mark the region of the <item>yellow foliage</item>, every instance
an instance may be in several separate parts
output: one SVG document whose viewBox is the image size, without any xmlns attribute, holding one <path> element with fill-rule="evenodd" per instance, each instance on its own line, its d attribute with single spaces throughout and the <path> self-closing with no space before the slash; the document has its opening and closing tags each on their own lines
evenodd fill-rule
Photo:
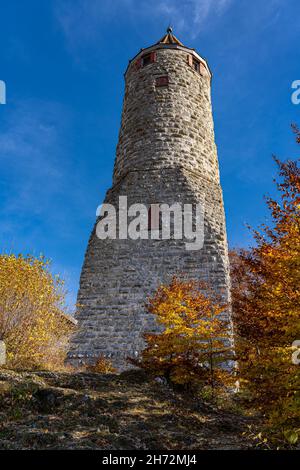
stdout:
<svg viewBox="0 0 300 470">
<path fill-rule="evenodd" d="M 204 284 L 196 281 L 181 281 L 174 277 L 169 285 L 160 286 L 153 297 L 148 301 L 147 308 L 149 313 L 155 315 L 155 319 L 161 327 L 161 332 L 156 334 L 150 333 L 145 334 L 146 347 L 138 361 L 131 358 L 131 362 L 157 375 L 165 376 L 168 380 L 181 385 L 189 386 L 200 383 L 214 386 L 221 385 L 231 379 L 230 368 L 224 368 L 232 357 L 232 350 L 230 332 L 230 326 L 224 314 L 228 306 L 224 304 L 212 294 Z"/>
<path fill-rule="evenodd" d="M 89 365 L 87 369 L 91 372 L 95 373 L 104 374 L 114 373 L 117 371 L 116 370 L 112 365 L 110 361 L 102 355 L 98 357 L 98 358 L 93 365 Z"/>
<path fill-rule="evenodd" d="M 72 324 L 67 320 L 64 310 L 64 302 L 63 283 L 58 276 L 53 276 L 49 271 L 49 262 L 42 257 L 36 258 L 29 256 L 19 256 L 3 254 L 0 258 L 0 337 L 5 341 L 7 350 L 7 366 L 13 368 L 52 367 L 58 366 L 63 362 L 68 335 L 72 328 Z"/>
</svg>

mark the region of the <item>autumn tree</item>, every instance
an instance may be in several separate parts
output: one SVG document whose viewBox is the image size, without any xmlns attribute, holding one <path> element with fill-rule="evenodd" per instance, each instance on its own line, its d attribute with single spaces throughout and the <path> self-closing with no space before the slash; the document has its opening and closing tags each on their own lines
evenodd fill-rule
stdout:
<svg viewBox="0 0 300 470">
<path fill-rule="evenodd" d="M 3 254 L 0 258 L 0 336 L 5 342 L 7 350 L 7 366 L 13 368 L 54 367 L 62 363 L 64 357 L 67 338 L 74 326 L 67 315 L 65 314 L 63 284 L 59 277 L 53 276 L 49 270 L 49 264 L 43 257 L 37 258 L 30 256 L 19 256 Z"/>
<path fill-rule="evenodd" d="M 174 383 L 189 386 L 197 384 L 208 385 L 215 387 L 228 383 L 231 376 L 231 371 L 229 362 L 232 358 L 230 328 L 225 313 L 228 307 L 200 282 L 189 280 L 182 281 L 174 277 L 169 285 L 161 285 L 146 305 L 148 313 L 154 316 L 161 329 L 159 333 L 145 333 L 146 346 L 139 360 L 132 362 L 155 375 L 162 376 Z"/>
<path fill-rule="evenodd" d="M 95 361 L 94 363 L 87 366 L 87 369 L 89 372 L 103 374 L 112 374 L 117 372 L 117 370 L 113 367 L 112 363 L 109 359 L 102 355 L 100 355 Z"/>
<path fill-rule="evenodd" d="M 295 443 L 300 435 L 300 381 L 299 366 L 292 363 L 292 346 L 295 341 L 300 339 L 300 174 L 299 161 L 282 162 L 275 158 L 279 171 L 277 186 L 279 193 L 278 201 L 270 197 L 265 199 L 272 218 L 272 224 L 261 226 L 259 230 L 254 231 L 256 246 L 247 251 L 243 250 L 231 254 L 232 276 L 233 309 L 237 335 L 236 344 L 238 356 L 242 391 L 247 389 L 254 404 L 265 415 L 274 436 L 285 435 L 291 443 Z M 298 141 L 300 143 L 299 132 L 295 127 Z"/>
</svg>

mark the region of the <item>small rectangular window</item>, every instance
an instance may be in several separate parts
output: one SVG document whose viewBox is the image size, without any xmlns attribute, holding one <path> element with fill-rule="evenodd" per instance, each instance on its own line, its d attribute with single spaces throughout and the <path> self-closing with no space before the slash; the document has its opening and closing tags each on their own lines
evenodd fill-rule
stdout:
<svg viewBox="0 0 300 470">
<path fill-rule="evenodd" d="M 155 86 L 158 87 L 168 86 L 169 82 L 169 80 L 168 76 L 160 76 L 162 77 L 157 77 L 155 82 Z"/>
<path fill-rule="evenodd" d="M 151 53 L 146 54 L 143 56 L 142 57 L 142 66 L 144 67 L 156 61 L 156 54 L 155 52 L 151 52 Z"/>
<path fill-rule="evenodd" d="M 149 65 L 151 62 L 151 54 L 148 54 L 142 57 L 142 65 L 145 66 Z"/>
<path fill-rule="evenodd" d="M 151 205 L 148 211 L 148 229 L 149 231 L 156 230 L 161 230 L 162 226 L 162 215 L 160 211 L 160 207 L 159 204 L 151 204 Z"/>
<path fill-rule="evenodd" d="M 135 64 L 136 70 L 139 70 L 141 68 L 142 64 L 141 58 L 140 58 L 136 60 Z"/>
<path fill-rule="evenodd" d="M 196 72 L 200 73 L 200 62 L 194 58 L 193 59 L 193 67 Z"/>
</svg>

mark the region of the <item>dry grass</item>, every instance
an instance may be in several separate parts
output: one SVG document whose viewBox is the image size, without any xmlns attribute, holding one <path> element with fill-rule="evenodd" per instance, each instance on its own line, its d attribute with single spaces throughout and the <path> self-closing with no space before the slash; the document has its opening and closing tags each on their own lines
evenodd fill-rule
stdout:
<svg viewBox="0 0 300 470">
<path fill-rule="evenodd" d="M 253 446 L 241 435 L 247 428 L 250 420 L 237 413 L 226 411 L 193 398 L 175 393 L 172 389 L 147 378 L 142 371 L 130 371 L 119 375 L 113 374 L 104 375 L 82 372 L 78 373 L 28 372 L 19 373 L 0 370 L 0 449 L 9 449 L 162 449 L 169 450 L 188 449 L 243 449 Z"/>
</svg>

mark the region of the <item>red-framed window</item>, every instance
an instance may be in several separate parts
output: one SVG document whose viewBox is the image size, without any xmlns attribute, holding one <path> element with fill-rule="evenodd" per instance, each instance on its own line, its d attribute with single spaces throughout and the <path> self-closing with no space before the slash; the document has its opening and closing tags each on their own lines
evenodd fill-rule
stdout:
<svg viewBox="0 0 300 470">
<path fill-rule="evenodd" d="M 156 62 L 156 53 L 157 52 L 153 51 L 152 52 L 144 54 L 143 56 L 136 60 L 135 66 L 136 64 L 136 69 L 147 66 L 154 62 Z"/>
<path fill-rule="evenodd" d="M 167 76 L 160 76 L 162 77 L 157 77 L 155 81 L 155 86 L 157 87 L 161 87 L 168 86 L 169 84 L 169 77 Z"/>
</svg>

